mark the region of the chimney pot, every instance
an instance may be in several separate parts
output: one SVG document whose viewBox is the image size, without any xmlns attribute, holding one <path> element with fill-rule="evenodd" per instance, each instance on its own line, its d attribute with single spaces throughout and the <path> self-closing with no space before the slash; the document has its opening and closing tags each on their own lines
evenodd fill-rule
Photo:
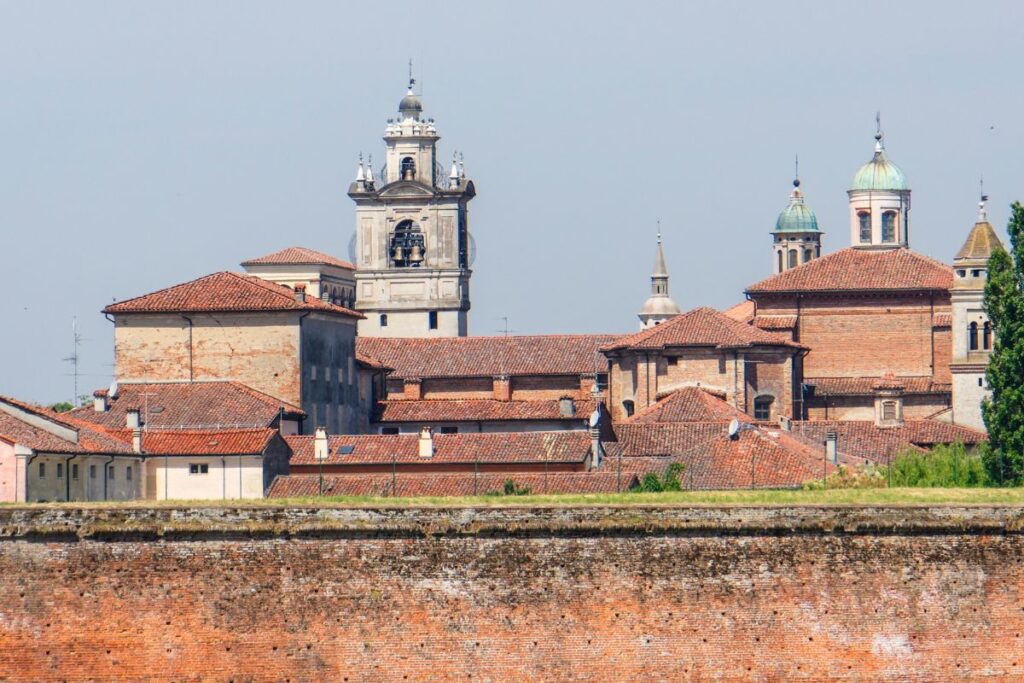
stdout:
<svg viewBox="0 0 1024 683">
<path fill-rule="evenodd" d="M 423 426 L 420 431 L 418 446 L 419 457 L 430 458 L 434 455 L 434 447 L 433 434 L 431 428 L 428 426 Z"/>
<path fill-rule="evenodd" d="M 93 392 L 94 400 L 94 408 L 95 412 L 106 412 L 108 409 L 108 391 L 101 389 Z"/>
<path fill-rule="evenodd" d="M 305 303 L 306 299 L 306 294 L 305 292 L 306 288 L 305 284 L 299 283 L 294 285 L 294 297 L 297 302 L 301 303 Z"/>
<path fill-rule="evenodd" d="M 323 426 L 315 428 L 314 439 L 314 459 L 319 462 L 327 460 L 329 456 L 329 442 L 327 432 Z"/>
<path fill-rule="evenodd" d="M 131 408 L 126 411 L 126 425 L 128 429 L 135 430 L 141 428 L 140 410 L 137 408 Z"/>
<path fill-rule="evenodd" d="M 835 431 L 827 431 L 825 439 L 825 443 L 826 457 L 829 462 L 834 465 L 838 464 L 838 457 L 837 446 L 838 436 Z"/>
</svg>

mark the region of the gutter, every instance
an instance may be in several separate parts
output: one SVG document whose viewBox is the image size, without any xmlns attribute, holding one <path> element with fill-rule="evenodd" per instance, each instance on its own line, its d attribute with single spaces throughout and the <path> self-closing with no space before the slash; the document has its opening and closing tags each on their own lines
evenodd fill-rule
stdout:
<svg viewBox="0 0 1024 683">
<path fill-rule="evenodd" d="M 25 500 L 22 502 L 28 502 L 29 494 L 29 476 L 30 466 L 33 461 L 40 456 L 38 452 L 33 451 L 33 454 L 29 456 L 26 462 L 25 469 Z"/>
<path fill-rule="evenodd" d="M 112 455 L 109 461 L 104 464 L 103 474 L 104 472 L 104 501 L 108 500 L 109 467 L 111 463 L 115 462 L 116 456 Z"/>
</svg>

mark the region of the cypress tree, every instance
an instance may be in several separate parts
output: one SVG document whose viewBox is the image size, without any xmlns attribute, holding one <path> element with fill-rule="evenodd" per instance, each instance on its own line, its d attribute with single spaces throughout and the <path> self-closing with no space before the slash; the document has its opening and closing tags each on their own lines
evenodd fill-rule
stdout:
<svg viewBox="0 0 1024 683">
<path fill-rule="evenodd" d="M 985 465 L 992 482 L 1016 485 L 1024 484 L 1024 206 L 1015 201 L 1011 207 L 1011 216 L 1008 226 L 1011 248 L 1010 254 L 998 247 L 990 256 L 984 296 L 984 308 L 992 325 L 994 336 L 994 343 L 986 371 L 986 378 L 992 395 L 982 403 L 982 413 L 989 437 L 989 444 L 984 454 Z"/>
</svg>

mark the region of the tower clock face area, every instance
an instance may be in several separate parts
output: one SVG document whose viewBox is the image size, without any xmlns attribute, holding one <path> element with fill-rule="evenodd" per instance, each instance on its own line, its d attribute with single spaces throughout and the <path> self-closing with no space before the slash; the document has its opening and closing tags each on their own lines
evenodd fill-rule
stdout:
<svg viewBox="0 0 1024 683">
<path fill-rule="evenodd" d="M 468 332 L 470 257 L 472 250 L 468 227 L 468 203 L 476 193 L 473 182 L 467 178 L 461 155 L 453 159 L 449 172 L 438 161 L 439 135 L 433 119 L 423 117 L 423 105 L 411 86 L 399 105 L 399 118 L 387 120 L 384 138 L 384 164 L 378 173 L 373 170 L 372 161 L 361 162 L 348 194 L 356 204 L 355 234 L 350 245 L 350 257 L 356 267 L 356 308 L 367 317 L 359 323 L 359 334 L 377 336 L 465 336 Z"/>
</svg>

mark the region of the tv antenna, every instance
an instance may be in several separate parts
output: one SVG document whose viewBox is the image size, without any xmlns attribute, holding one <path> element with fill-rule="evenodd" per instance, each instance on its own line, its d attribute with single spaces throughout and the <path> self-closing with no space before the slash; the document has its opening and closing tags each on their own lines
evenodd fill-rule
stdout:
<svg viewBox="0 0 1024 683">
<path fill-rule="evenodd" d="M 71 355 L 62 359 L 65 362 L 71 363 L 74 389 L 73 397 L 71 402 L 73 406 L 77 407 L 80 405 L 79 400 L 79 347 L 83 339 L 79 331 L 77 320 L 77 316 L 74 316 L 72 322 L 73 349 Z"/>
</svg>

